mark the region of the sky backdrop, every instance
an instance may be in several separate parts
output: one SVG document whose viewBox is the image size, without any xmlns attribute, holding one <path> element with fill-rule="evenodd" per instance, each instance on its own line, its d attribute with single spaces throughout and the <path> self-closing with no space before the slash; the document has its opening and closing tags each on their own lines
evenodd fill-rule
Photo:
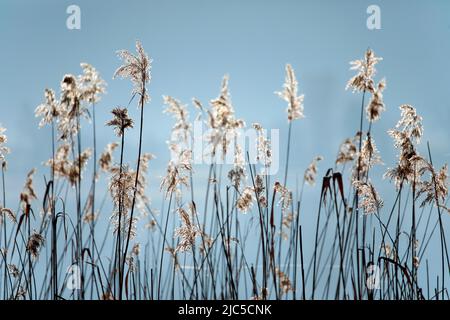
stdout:
<svg viewBox="0 0 450 320">
<path fill-rule="evenodd" d="M 166 142 L 174 121 L 163 113 L 162 95 L 171 95 L 188 104 L 194 96 L 205 104 L 219 94 L 221 80 L 224 74 L 229 74 L 231 94 L 237 117 L 245 119 L 247 125 L 257 121 L 267 128 L 280 129 L 281 153 L 285 151 L 287 130 L 286 104 L 274 94 L 284 83 L 284 64 L 291 63 L 297 74 L 300 92 L 305 94 L 305 118 L 294 123 L 290 182 L 294 184 L 296 173 L 301 175 L 314 156 L 321 155 L 326 159 L 320 165 L 320 176 L 333 165 L 339 145 L 345 138 L 354 135 L 358 127 L 361 95 L 345 91 L 346 82 L 354 74 L 349 69 L 349 61 L 361 58 L 368 46 L 385 59 L 378 65 L 377 81 L 385 77 L 388 84 L 384 94 L 387 110 L 373 127 L 373 134 L 386 166 L 375 169 L 373 175 L 383 197 L 389 201 L 393 188 L 380 178 L 386 167 L 394 165 L 396 152 L 386 131 L 394 126 L 399 118 L 399 104 L 412 104 L 424 119 L 424 142 L 430 141 L 435 164 L 439 167 L 450 160 L 449 127 L 450 111 L 450 1 L 389 0 L 247 1 L 190 0 L 130 1 L 0 0 L 0 60 L 2 64 L 0 82 L 0 123 L 7 128 L 8 144 L 12 151 L 8 158 L 8 203 L 15 206 L 27 173 L 32 167 L 38 167 L 37 184 L 49 172 L 39 165 L 48 159 L 51 153 L 48 129 L 39 129 L 33 110 L 43 101 L 43 90 L 48 87 L 59 91 L 59 83 L 65 73 L 81 74 L 80 61 L 94 65 L 108 84 L 107 93 L 97 107 L 99 149 L 114 140 L 112 130 L 102 126 L 111 117 L 109 112 L 114 106 L 127 104 L 131 94 L 131 85 L 128 80 L 112 80 L 113 71 L 121 64 L 115 52 L 120 49 L 134 50 L 134 42 L 139 39 L 153 60 L 152 81 L 148 86 L 152 101 L 145 107 L 144 151 L 154 153 L 158 159 L 152 161 L 149 194 L 158 208 L 160 199 L 159 184 L 169 158 Z M 81 7 L 81 30 L 66 29 L 67 8 L 71 3 Z M 381 30 L 369 30 L 366 26 L 367 6 L 377 4 L 381 10 Z M 306 190 L 305 212 L 316 212 L 320 185 Z M 135 163 L 138 129 L 128 134 L 127 161 Z M 198 190 L 205 187 L 200 178 L 206 179 L 205 168 L 197 168 Z M 131 117 L 138 118 L 138 108 L 130 106 Z M 91 142 L 86 134 L 82 141 L 87 147 Z M 418 149 L 425 153 L 425 143 Z M 305 219 L 313 215 L 305 214 Z"/>
</svg>

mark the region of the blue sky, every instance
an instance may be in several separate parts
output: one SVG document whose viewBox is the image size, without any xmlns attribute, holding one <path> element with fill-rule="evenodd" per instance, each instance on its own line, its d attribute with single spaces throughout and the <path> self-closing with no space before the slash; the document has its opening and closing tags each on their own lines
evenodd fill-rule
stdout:
<svg viewBox="0 0 450 320">
<path fill-rule="evenodd" d="M 421 1 L 344 0 L 292 1 L 220 1 L 216 0 L 166 1 L 40 1 L 2 0 L 0 6 L 0 31 L 2 74 L 0 78 L 0 123 L 6 127 L 9 140 L 8 202 L 16 203 L 28 169 L 38 166 L 50 156 L 49 130 L 37 128 L 38 121 L 34 116 L 34 109 L 43 99 L 43 92 L 46 87 L 58 89 L 62 76 L 67 73 L 80 74 L 79 62 L 87 62 L 95 66 L 108 83 L 108 93 L 97 107 L 99 127 L 110 118 L 109 110 L 118 105 L 126 105 L 130 97 L 131 85 L 127 80 L 112 80 L 113 71 L 121 64 L 115 53 L 119 49 L 134 49 L 134 41 L 139 38 L 153 61 L 152 78 L 149 89 L 152 100 L 146 107 L 146 119 L 143 150 L 157 155 L 152 167 L 149 194 L 157 202 L 159 198 L 159 177 L 163 175 L 169 155 L 165 141 L 169 138 L 172 119 L 163 113 L 162 95 L 171 95 L 188 104 L 194 96 L 205 103 L 218 95 L 222 76 L 230 74 L 230 89 L 237 116 L 249 123 L 258 122 L 268 128 L 279 128 L 281 137 L 287 135 L 286 106 L 273 92 L 282 89 L 285 63 L 292 63 L 299 81 L 299 91 L 305 94 L 305 119 L 297 121 L 294 126 L 291 172 L 301 174 L 315 155 L 321 154 L 326 158 L 320 165 L 320 174 L 333 165 L 337 150 L 343 139 L 353 135 L 358 127 L 360 96 L 344 90 L 346 82 L 354 74 L 349 69 L 349 61 L 360 58 L 368 46 L 385 59 L 379 64 L 377 79 L 386 78 L 385 102 L 387 109 L 375 126 L 373 135 L 386 165 L 393 165 L 396 153 L 385 130 L 393 127 L 399 118 L 398 106 L 405 103 L 414 105 L 424 119 L 425 134 L 424 141 L 430 141 L 435 163 L 440 166 L 450 159 L 449 133 L 450 102 L 448 97 L 450 78 L 450 2 L 445 0 Z M 382 29 L 371 31 L 366 28 L 366 7 L 375 3 L 381 7 Z M 71 3 L 81 7 L 81 30 L 67 30 L 66 25 L 66 9 Z M 137 151 L 137 130 L 133 130 L 128 139 L 136 142 L 127 149 L 128 161 L 134 163 Z M 114 138 L 109 128 L 99 128 L 99 143 L 101 148 Z M 305 209 L 315 211 L 319 191 L 317 187 L 305 191 L 311 202 Z M 380 187 L 380 193 L 389 200 L 391 190 L 387 182 L 374 178 Z M 373 171 L 374 177 L 381 176 L 386 166 Z M 131 106 L 131 115 L 137 119 L 139 111 Z M 37 176 L 41 180 L 46 171 L 41 169 Z M 201 167 L 197 175 L 205 176 Z M 282 139 L 281 150 L 287 147 Z M 425 153 L 425 143 L 419 149 Z"/>
<path fill-rule="evenodd" d="M 295 124 L 295 150 L 302 159 L 297 165 L 300 171 L 315 154 L 322 154 L 331 161 L 342 139 L 354 133 L 357 123 L 360 96 L 344 91 L 346 81 L 352 74 L 348 69 L 348 61 L 361 57 L 368 46 L 385 59 L 378 67 L 378 77 L 386 77 L 388 86 L 385 92 L 387 111 L 375 128 L 375 137 L 388 164 L 393 158 L 389 138 L 383 133 L 398 120 L 398 106 L 403 103 L 413 104 L 423 116 L 427 139 L 431 140 L 434 153 L 444 161 L 448 158 L 450 150 L 446 141 L 448 134 L 445 121 L 449 115 L 449 101 L 446 92 L 449 84 L 450 22 L 450 3 L 445 1 L 362 1 L 230 1 L 193 1 L 75 1 L 2 1 L 0 13 L 0 29 L 2 72 L 0 83 L 2 117 L 0 122 L 8 128 L 9 144 L 13 151 L 10 157 L 10 175 L 23 167 L 30 167 L 35 159 L 45 159 L 48 150 L 42 144 L 48 132 L 38 129 L 32 110 L 42 101 L 44 87 L 58 88 L 60 80 L 65 73 L 80 73 L 79 63 L 85 61 L 94 65 L 108 83 L 108 93 L 98 107 L 99 123 L 109 118 L 108 112 L 113 106 L 126 104 L 130 95 L 130 85 L 125 81 L 110 79 L 119 62 L 114 52 L 121 48 L 134 49 L 134 41 L 139 38 L 153 60 L 153 80 L 149 87 L 152 100 L 146 109 L 147 120 L 145 149 L 155 153 L 162 162 L 167 155 L 165 143 L 172 121 L 162 113 L 162 94 L 172 95 L 187 103 L 195 96 L 205 103 L 218 94 L 221 78 L 227 72 L 230 76 L 230 88 L 237 115 L 250 123 L 258 121 L 266 127 L 286 130 L 284 103 L 273 94 L 283 84 L 285 63 L 291 63 L 298 75 L 300 92 L 305 93 L 305 119 Z M 366 6 L 375 3 L 381 7 L 382 30 L 369 31 L 366 27 Z M 72 3 L 81 7 L 82 30 L 68 30 L 65 25 L 67 16 L 66 9 Z M 101 130 L 100 144 L 110 140 L 108 130 Z"/>
</svg>

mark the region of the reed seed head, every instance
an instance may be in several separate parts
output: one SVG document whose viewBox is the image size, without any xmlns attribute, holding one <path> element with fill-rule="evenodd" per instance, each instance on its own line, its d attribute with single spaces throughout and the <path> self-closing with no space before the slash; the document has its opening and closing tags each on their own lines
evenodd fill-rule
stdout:
<svg viewBox="0 0 450 320">
<path fill-rule="evenodd" d="M 38 258 L 40 249 L 44 244 L 45 239 L 41 234 L 34 231 L 30 236 L 28 239 L 27 245 L 26 247 L 29 252 L 34 259 Z"/>
<path fill-rule="evenodd" d="M 379 120 L 381 113 L 385 111 L 385 105 L 383 101 L 383 92 L 385 88 L 386 84 L 386 83 L 385 79 L 382 79 L 378 84 L 376 89 L 373 90 L 371 99 L 369 103 L 366 108 L 366 112 L 367 118 L 370 122 L 374 122 L 378 120 Z"/>
<path fill-rule="evenodd" d="M 304 105 L 303 107 L 304 95 L 298 96 L 298 83 L 293 69 L 291 65 L 287 64 L 285 68 L 286 72 L 285 82 L 283 86 L 283 91 L 279 92 L 276 92 L 277 95 L 288 103 L 287 111 L 288 117 L 288 121 L 290 122 L 294 120 L 304 118 Z"/>
<path fill-rule="evenodd" d="M 362 208 L 365 214 L 373 214 L 377 213 L 379 209 L 383 206 L 383 201 L 380 197 L 378 193 L 375 189 L 373 185 L 369 182 L 354 181 L 353 184 L 358 194 L 361 198 L 359 205 L 360 208 Z"/>
<path fill-rule="evenodd" d="M 5 128 L 0 125 L 0 161 L 5 162 L 6 156 L 6 155 L 10 153 L 10 150 L 7 146 L 6 148 L 6 144 L 8 140 L 6 134 L 5 135 L 6 128 Z"/>
<path fill-rule="evenodd" d="M 316 182 L 317 170 L 318 162 L 324 159 L 323 158 L 322 156 L 317 156 L 317 158 L 316 156 L 305 171 L 304 176 L 304 178 L 305 182 L 311 186 L 314 186 Z"/>
<path fill-rule="evenodd" d="M 252 209 L 253 203 L 254 197 L 253 199 L 254 194 L 254 190 L 250 187 L 246 187 L 242 192 L 236 203 L 237 208 L 241 211 L 241 212 L 246 213 Z"/>
<path fill-rule="evenodd" d="M 174 252 L 185 252 L 190 250 L 195 245 L 195 241 L 196 237 L 201 235 L 200 228 L 196 225 L 195 220 L 196 211 L 191 208 L 191 216 L 187 211 L 180 207 L 178 210 L 179 215 L 182 223 L 181 227 L 175 229 L 175 236 L 180 238 L 177 246 Z"/>
<path fill-rule="evenodd" d="M 133 121 L 128 115 L 128 110 L 125 108 L 115 107 L 111 112 L 113 115 L 113 119 L 107 122 L 106 125 L 114 127 L 114 130 L 117 136 L 120 137 L 123 135 L 126 129 L 133 128 Z"/>
<path fill-rule="evenodd" d="M 92 104 L 98 103 L 101 99 L 101 95 L 105 93 L 106 82 L 101 78 L 97 70 L 91 65 L 87 63 L 81 63 L 80 65 L 84 73 L 78 77 L 78 81 L 80 88 L 80 99 Z"/>
<path fill-rule="evenodd" d="M 376 57 L 374 52 L 370 49 L 368 49 L 365 54 L 364 58 L 360 60 L 351 61 L 351 70 L 356 70 L 357 74 L 349 80 L 347 84 L 346 89 L 347 90 L 351 88 L 353 92 L 358 91 L 362 92 L 364 91 L 373 92 L 375 88 L 374 89 L 374 84 L 373 77 L 376 73 L 375 65 L 383 59 L 380 57 Z"/>
<path fill-rule="evenodd" d="M 136 41 L 136 54 L 132 54 L 132 53 L 126 50 L 117 51 L 119 58 L 123 60 L 123 64 L 115 72 L 113 78 L 119 77 L 126 78 L 130 79 L 134 86 L 133 90 L 133 94 L 137 94 L 142 96 L 144 102 L 148 102 L 150 98 L 146 90 L 146 85 L 151 79 L 151 72 L 150 74 L 152 60 L 148 56 L 145 52 L 140 41 Z"/>
</svg>

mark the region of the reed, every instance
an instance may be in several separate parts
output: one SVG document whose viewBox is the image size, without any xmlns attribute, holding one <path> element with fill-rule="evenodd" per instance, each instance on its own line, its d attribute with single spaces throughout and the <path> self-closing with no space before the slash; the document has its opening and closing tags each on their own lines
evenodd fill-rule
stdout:
<svg viewBox="0 0 450 320">
<path fill-rule="evenodd" d="M 351 69 L 357 73 L 347 82 L 347 88 L 361 95 L 361 105 L 356 106 L 360 116 L 356 136 L 344 139 L 332 161 L 316 155 L 293 183 L 292 149 L 301 147 L 296 121 L 304 117 L 304 95 L 299 95 L 297 78 L 292 66 L 287 63 L 282 91 L 276 93 L 287 104 L 286 151 L 281 174 L 270 174 L 274 157 L 271 141 L 262 125 L 256 122 L 249 126 L 238 115 L 231 99 L 230 78 L 224 75 L 218 96 L 205 105 L 195 98 L 190 106 L 171 96 L 163 96 L 164 112 L 174 117 L 168 144 L 171 157 L 158 191 L 148 186 L 150 178 L 156 178 L 150 163 L 155 157 L 144 149 L 145 127 L 157 124 L 147 115 L 158 111 L 150 102 L 151 61 L 138 40 L 135 54 L 125 50 L 117 52 L 123 63 L 113 76 L 130 79 L 133 87 L 127 106 L 112 108 L 112 119 L 104 125 L 112 128 L 118 141 L 113 140 L 102 148 L 97 141 L 98 133 L 108 129 L 99 126 L 95 117 L 106 111 L 102 104 L 106 83 L 92 65 L 81 63 L 82 75 L 63 75 L 59 95 L 51 89 L 45 89 L 43 102 L 35 110 L 41 128 L 48 131 L 48 142 L 51 152 L 45 166 L 29 170 L 17 204 L 5 203 L 10 191 L 7 172 L 9 150 L 5 127 L 0 127 L 1 201 L 0 220 L 0 294 L 3 299 L 43 300 L 48 299 L 138 300 L 155 299 L 280 299 L 397 300 L 448 299 L 447 285 L 450 273 L 446 228 L 448 194 L 447 165 L 434 167 L 430 141 L 425 155 L 420 154 L 419 145 L 424 138 L 423 120 L 416 108 L 407 104 L 400 105 L 399 122 L 386 133 L 393 141 L 393 149 L 398 151 L 397 161 L 387 169 L 384 178 L 392 182 L 393 203 L 383 201 L 374 167 L 384 164 L 375 142 L 376 123 L 383 120 L 385 79 L 376 81 L 376 65 L 383 61 L 369 48 L 362 59 L 351 62 Z M 207 147 L 203 159 L 211 160 L 204 168 L 194 162 L 194 147 L 200 138 L 195 135 L 191 112 L 208 131 L 204 141 Z M 239 143 L 239 134 L 245 129 L 254 129 L 254 153 Z M 317 184 L 320 191 L 314 199 L 304 197 L 304 190 Z M 150 195 L 162 198 L 160 211 L 154 208 Z M 44 177 L 44 191 L 37 190 L 35 177 Z M 130 105 L 137 101 L 138 115 L 135 122 Z M 137 155 L 129 155 L 129 147 L 137 147 Z M 317 211 L 310 212 L 304 202 L 314 205 Z M 129 133 L 136 129 L 139 138 L 135 141 Z M 208 173 L 206 182 L 199 172 L 203 169 Z M 313 228 L 306 219 L 315 220 Z"/>
</svg>

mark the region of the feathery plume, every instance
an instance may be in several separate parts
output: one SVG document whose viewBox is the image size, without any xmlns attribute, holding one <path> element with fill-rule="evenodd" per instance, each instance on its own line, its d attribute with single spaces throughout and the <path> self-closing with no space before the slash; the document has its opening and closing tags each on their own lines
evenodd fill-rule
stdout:
<svg viewBox="0 0 450 320">
<path fill-rule="evenodd" d="M 174 248 L 169 246 L 165 248 L 165 251 L 167 251 L 173 259 L 174 267 L 175 270 L 179 270 L 180 266 L 177 255 L 178 251 Z"/>
<path fill-rule="evenodd" d="M 150 203 L 150 199 L 147 196 L 145 191 L 148 183 L 148 179 L 147 175 L 148 173 L 149 161 L 155 158 L 153 154 L 148 153 L 144 153 L 140 159 L 140 172 L 137 183 L 136 187 L 137 207 L 142 213 L 146 213 L 145 209 L 146 205 Z M 136 179 L 136 174 L 133 170 L 134 179 Z"/>
<path fill-rule="evenodd" d="M 400 128 L 402 132 L 406 133 L 409 137 L 415 139 L 416 143 L 420 143 L 421 138 L 423 134 L 422 116 L 418 116 L 415 108 L 410 105 L 406 104 L 400 106 L 401 114 L 401 118 L 397 124 L 395 128 Z"/>
<path fill-rule="evenodd" d="M 61 141 L 69 139 L 78 132 L 80 128 L 79 117 L 83 115 L 87 116 L 87 110 L 80 104 L 80 92 L 78 86 L 76 77 L 70 74 L 66 74 L 61 82 L 61 96 L 59 106 L 58 129 Z"/>
<path fill-rule="evenodd" d="M 360 179 L 366 177 L 367 177 L 369 170 L 375 165 L 382 165 L 383 163 L 380 155 L 374 140 L 369 134 L 364 141 L 360 153 L 358 153 L 358 157 L 354 164 L 353 171 L 353 181 L 357 180 L 359 176 Z"/>
<path fill-rule="evenodd" d="M 287 111 L 288 117 L 288 122 L 298 119 L 304 118 L 304 106 L 303 108 L 304 94 L 298 96 L 298 83 L 293 69 L 291 65 L 287 63 L 286 68 L 286 73 L 285 82 L 283 86 L 283 91 L 279 92 L 276 92 L 277 95 L 288 103 Z"/>
<path fill-rule="evenodd" d="M 258 201 L 260 206 L 265 208 L 268 204 L 267 205 L 267 200 L 264 194 L 265 189 L 266 189 L 264 185 L 264 180 L 262 175 L 256 175 L 255 182 L 254 190 Z"/>
<path fill-rule="evenodd" d="M 275 182 L 274 188 L 276 192 L 280 194 L 279 206 L 280 204 L 283 212 L 289 209 L 290 206 L 292 202 L 292 194 L 286 187 L 282 185 L 278 182 Z"/>
<path fill-rule="evenodd" d="M 142 92 L 145 92 L 144 97 L 144 102 L 148 102 L 150 98 L 149 97 L 145 89 L 146 84 L 151 80 L 151 76 L 150 72 L 151 68 L 151 63 L 152 61 L 145 52 L 140 41 L 136 41 L 136 49 L 137 55 L 133 54 L 127 50 L 121 50 L 117 52 L 119 57 L 123 60 L 124 64 L 117 69 L 114 74 L 113 78 L 119 77 L 126 78 L 130 78 L 134 86 L 133 90 L 133 94 L 142 94 Z"/>
<path fill-rule="evenodd" d="M 117 166 L 112 168 L 111 171 L 112 175 L 109 186 L 110 193 L 114 204 L 114 211 L 111 220 L 114 230 L 113 228 L 114 233 L 121 232 L 121 234 L 125 235 L 129 232 L 127 226 L 129 226 L 131 221 L 131 230 L 130 234 L 132 238 L 136 235 L 136 220 L 134 217 L 132 222 L 127 214 L 132 205 L 134 193 L 134 184 L 135 178 L 133 172 L 129 168 L 129 167 L 125 165 L 121 168 Z M 120 218 L 124 221 L 119 221 L 119 217 Z M 120 211 L 121 217 L 118 216 Z M 120 224 L 121 230 L 118 229 Z"/>
<path fill-rule="evenodd" d="M 316 181 L 317 171 L 318 170 L 317 167 L 319 161 L 323 160 L 323 157 L 321 156 L 316 156 L 305 171 L 304 176 L 304 178 L 305 182 L 311 186 L 314 186 Z"/>
<path fill-rule="evenodd" d="M 16 223 L 17 221 L 15 213 L 10 209 L 8 208 L 1 208 L 0 213 L 0 225 L 3 223 L 4 217 L 8 217 L 13 223 Z"/>
<path fill-rule="evenodd" d="M 245 167 L 245 163 L 243 155 L 242 149 L 237 143 L 235 147 L 235 152 L 233 165 L 233 169 L 231 169 L 228 173 L 228 177 L 232 184 L 238 190 L 240 186 L 242 181 L 246 179 Z"/>
<path fill-rule="evenodd" d="M 181 219 L 182 226 L 175 229 L 175 236 L 179 238 L 179 242 L 174 252 L 185 252 L 190 250 L 194 246 L 196 237 L 201 235 L 200 228 L 194 223 L 195 219 L 194 218 L 196 214 L 195 210 L 191 205 L 191 210 L 192 218 L 181 206 L 178 210 L 178 213 Z"/>
<path fill-rule="evenodd" d="M 237 208 L 241 211 L 241 212 L 246 213 L 251 210 L 251 209 L 253 205 L 253 197 L 254 193 L 253 188 L 249 187 L 246 187 L 242 192 L 242 193 L 236 203 Z"/>
<path fill-rule="evenodd" d="M 111 167 L 113 160 L 113 154 L 114 150 L 118 147 L 118 143 L 113 142 L 115 143 L 110 143 L 108 144 L 103 152 L 100 156 L 99 161 L 99 165 L 102 171 L 107 172 L 111 169 Z"/>
<path fill-rule="evenodd" d="M 25 207 L 29 205 L 33 199 L 37 199 L 37 196 L 34 189 L 33 182 L 33 175 L 35 174 L 36 170 L 34 167 L 27 175 L 26 181 L 23 190 L 20 195 L 20 199 L 24 206 Z"/>
<path fill-rule="evenodd" d="M 55 97 L 54 91 L 50 89 L 45 89 L 45 102 L 39 105 L 35 110 L 35 117 L 42 117 L 39 124 L 39 128 L 43 128 L 46 124 L 50 124 L 58 118 L 59 114 L 59 104 Z"/>
<path fill-rule="evenodd" d="M 383 201 L 380 197 L 378 193 L 370 182 L 353 181 L 353 185 L 361 199 L 359 207 L 363 209 L 366 214 L 372 214 L 377 212 L 383 205 Z"/>
<path fill-rule="evenodd" d="M 91 148 L 87 148 L 76 158 L 71 168 L 69 176 L 69 180 L 73 186 L 74 185 L 76 184 L 78 179 L 81 176 L 80 167 L 82 171 L 83 170 L 92 154 L 92 150 Z"/>
<path fill-rule="evenodd" d="M 78 179 L 81 174 L 80 169 L 83 170 L 92 154 L 92 150 L 89 148 L 86 149 L 73 161 L 69 159 L 70 145 L 66 143 L 59 146 L 55 154 L 55 158 L 49 159 L 45 164 L 50 167 L 53 167 L 54 169 L 55 176 L 66 178 L 69 182 L 71 186 L 75 186 L 78 181 Z"/>
<path fill-rule="evenodd" d="M 105 88 L 106 84 L 104 80 L 100 76 L 97 70 L 91 65 L 87 63 L 81 63 L 80 65 L 84 73 L 78 77 L 78 80 L 80 88 L 80 99 L 92 104 L 99 102 L 101 94 L 105 93 Z"/>
<path fill-rule="evenodd" d="M 5 160 L 6 155 L 10 153 L 10 149 L 4 145 L 7 143 L 7 137 L 4 133 L 6 130 L 6 128 L 3 128 L 0 124 L 0 161 L 4 162 Z"/>
<path fill-rule="evenodd" d="M 128 110 L 125 108 L 115 107 L 111 112 L 113 115 L 113 119 L 107 122 L 106 125 L 114 127 L 114 130 L 117 136 L 120 137 L 124 134 L 125 130 L 129 128 L 133 128 L 133 121 L 128 115 Z"/>
<path fill-rule="evenodd" d="M 8 270 L 12 277 L 14 278 L 18 278 L 20 274 L 20 272 L 16 265 L 14 264 L 8 264 Z"/>
<path fill-rule="evenodd" d="M 380 57 L 376 57 L 374 53 L 371 49 L 368 49 L 365 54 L 364 58 L 360 60 L 350 61 L 351 66 L 350 70 L 357 70 L 358 73 L 348 81 L 346 88 L 347 91 L 350 87 L 353 92 L 358 91 L 365 91 L 374 92 L 374 84 L 373 77 L 376 72 L 375 65 L 383 59 Z"/>
<path fill-rule="evenodd" d="M 448 195 L 448 165 L 446 164 L 436 173 L 433 167 L 427 162 L 422 169 L 430 171 L 431 178 L 430 181 L 422 181 L 418 183 L 418 191 L 416 197 L 417 198 L 425 194 L 425 197 L 421 204 L 421 208 L 427 204 L 434 204 L 438 206 L 442 207 L 441 202 L 444 203 Z"/>
<path fill-rule="evenodd" d="M 211 149 L 212 156 L 216 155 L 217 147 L 221 147 L 222 154 L 222 158 L 225 158 L 230 143 L 237 135 L 237 129 L 245 127 L 244 121 L 240 119 L 236 119 L 234 115 L 234 109 L 232 105 L 228 85 L 229 78 L 226 74 L 222 81 L 221 91 L 219 96 L 217 98 L 210 101 L 211 111 L 208 111 L 209 119 L 208 124 L 211 130 L 211 131 L 207 137 L 207 141 Z"/>
<path fill-rule="evenodd" d="M 83 222 L 88 224 L 93 223 L 96 219 L 97 221 L 98 214 L 91 212 L 93 211 L 87 210 L 83 217 Z"/>
<path fill-rule="evenodd" d="M 290 280 L 288 276 L 278 268 L 276 268 L 276 273 L 279 278 L 279 283 L 283 294 L 287 294 L 288 292 L 293 290 L 293 288 Z"/>
<path fill-rule="evenodd" d="M 272 150 L 270 141 L 266 138 L 266 130 L 259 124 L 254 122 L 253 127 L 257 133 L 257 142 L 256 140 L 257 148 L 257 152 L 256 161 L 260 162 L 266 167 L 270 167 L 272 163 Z"/>
<path fill-rule="evenodd" d="M 166 176 L 162 180 L 160 186 L 161 190 L 165 189 L 166 197 L 171 193 L 176 191 L 181 185 L 188 187 L 188 181 L 189 177 L 187 175 L 187 171 L 190 171 L 190 167 L 176 165 L 173 161 L 170 161 L 167 168 L 166 172 Z"/>
<path fill-rule="evenodd" d="M 344 142 L 340 145 L 338 155 L 335 162 L 337 165 L 340 164 L 344 164 L 348 162 L 352 162 L 356 157 L 358 153 L 355 141 L 358 141 L 360 134 L 352 138 L 348 138 L 344 140 Z"/>
<path fill-rule="evenodd" d="M 403 181 L 412 182 L 418 182 L 423 172 L 423 165 L 427 163 L 421 156 L 417 154 L 413 141 L 413 138 L 417 144 L 419 143 L 423 132 L 422 121 L 422 117 L 418 116 L 414 107 L 407 105 L 403 105 L 400 107 L 401 111 L 401 118 L 397 124 L 395 129 L 389 130 L 388 133 L 394 140 L 394 147 L 401 150 L 398 156 L 398 162 L 396 168 L 389 168 L 384 175 L 384 177 L 394 181 L 397 188 L 399 188 Z"/>
<path fill-rule="evenodd" d="M 386 86 L 386 82 L 383 78 L 378 84 L 376 89 L 373 90 L 372 97 L 369 103 L 366 108 L 366 112 L 367 118 L 369 121 L 374 122 L 378 120 L 379 119 L 382 112 L 385 111 L 385 105 L 383 101 L 383 92 Z"/>
<path fill-rule="evenodd" d="M 38 258 L 40 249 L 43 245 L 45 240 L 44 237 L 40 234 L 35 231 L 29 236 L 26 248 L 30 253 L 33 258 Z"/>
</svg>

